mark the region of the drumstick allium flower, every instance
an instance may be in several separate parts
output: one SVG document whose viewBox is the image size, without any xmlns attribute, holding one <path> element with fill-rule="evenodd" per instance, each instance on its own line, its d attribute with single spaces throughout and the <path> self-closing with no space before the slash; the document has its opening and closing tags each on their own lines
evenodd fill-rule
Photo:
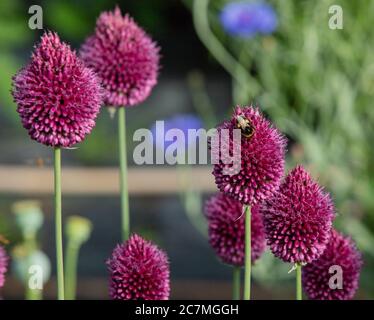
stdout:
<svg viewBox="0 0 374 320">
<path fill-rule="evenodd" d="M 251 264 L 251 207 L 262 202 L 267 198 L 272 196 L 279 186 L 284 171 L 286 140 L 284 136 L 260 113 L 259 109 L 251 106 L 242 108 L 237 106 L 230 120 L 224 122 L 217 127 L 218 134 L 214 137 L 216 141 L 211 144 L 211 153 L 215 161 L 213 173 L 217 185 L 220 191 L 227 194 L 245 205 L 245 253 L 244 300 L 250 300 Z M 237 133 L 234 129 L 240 130 L 240 144 L 236 141 Z M 232 159 L 231 155 L 237 158 L 239 153 L 240 159 Z"/>
<path fill-rule="evenodd" d="M 170 292 L 169 267 L 168 259 L 166 254 L 156 246 L 150 242 L 145 240 L 134 233 L 125 243 L 121 244 L 116 247 L 107 263 L 110 274 L 110 295 L 112 299 L 119 300 L 168 300 Z"/>
<path fill-rule="evenodd" d="M 215 252 L 222 261 L 228 264 L 236 266 L 244 266 L 245 232 L 245 220 L 241 218 L 243 210 L 243 205 L 237 200 L 222 193 L 217 193 L 208 200 L 205 207 L 205 215 L 208 219 L 209 237 L 209 241 Z M 257 206 L 252 207 L 251 224 L 251 259 L 253 264 L 261 255 L 265 249 L 266 243 L 262 217 Z"/>
<path fill-rule="evenodd" d="M 302 277 L 303 287 L 310 299 L 317 300 L 348 300 L 353 298 L 358 287 L 361 267 L 362 267 L 362 258 L 361 254 L 357 249 L 353 241 L 348 237 L 346 237 L 337 231 L 333 230 L 328 244 L 324 252 L 318 259 L 307 265 L 303 268 Z M 336 276 L 336 281 L 330 281 L 335 274 Z M 337 283 L 342 280 L 341 286 Z M 341 274 L 341 279 L 338 278 Z"/>
<path fill-rule="evenodd" d="M 3 247 L 0 244 L 0 287 L 1 289 L 4 285 L 5 281 L 5 273 L 7 272 L 8 264 L 8 257 Z"/>
<path fill-rule="evenodd" d="M 100 76 L 105 92 L 105 102 L 108 106 L 123 107 L 127 107 L 136 105 L 142 102 L 146 99 L 157 82 L 159 66 L 159 48 L 145 32 L 135 22 L 129 15 L 122 16 L 119 6 L 112 12 L 103 12 L 98 19 L 96 25 L 95 33 L 87 39 L 81 48 L 80 53 L 82 58 L 88 66 L 92 68 Z"/>
<path fill-rule="evenodd" d="M 54 190 L 57 272 L 58 299 L 64 300 L 64 285 L 62 231 L 61 186 L 61 147 L 70 147 L 84 139 L 86 135 L 90 133 L 95 124 L 95 120 L 99 112 L 103 94 L 99 80 L 91 69 L 87 68 L 84 64 L 71 49 L 70 46 L 61 41 L 55 32 L 45 32 L 40 42 L 36 47 L 29 64 L 18 73 L 13 79 L 13 88 L 12 92 L 14 99 L 18 106 L 17 110 L 21 118 L 22 124 L 29 134 L 31 138 L 45 145 L 54 147 Z"/>
<path fill-rule="evenodd" d="M 94 34 L 89 37 L 81 47 L 80 54 L 86 65 L 92 68 L 99 76 L 105 92 L 104 102 L 108 106 L 118 108 L 118 135 L 120 178 L 121 209 L 122 225 L 122 240 L 127 240 L 130 233 L 130 218 L 127 171 L 126 113 L 125 108 L 139 104 L 146 99 L 157 82 L 159 67 L 159 48 L 145 32 L 129 15 L 123 16 L 120 10 L 117 6 L 113 12 L 102 12 L 97 20 Z"/>
<path fill-rule="evenodd" d="M 329 194 L 324 191 L 310 176 L 308 172 L 301 166 L 296 166 L 287 176 L 275 196 L 265 201 L 261 208 L 264 218 L 265 231 L 267 238 L 267 242 L 274 255 L 286 262 L 297 263 L 302 264 L 311 262 L 318 258 L 324 251 L 331 235 L 332 222 L 335 216 L 333 203 Z"/>
<path fill-rule="evenodd" d="M 53 32 L 45 32 L 40 42 L 36 47 L 29 64 L 18 73 L 13 79 L 13 88 L 12 92 L 14 99 L 18 106 L 17 110 L 21 118 L 22 124 L 32 139 L 49 146 L 60 147 L 70 147 L 75 144 L 82 141 L 95 125 L 95 120 L 99 112 L 102 100 L 102 91 L 100 87 L 99 80 L 91 69 L 87 68 L 70 48 L 70 46 L 61 41 L 57 34 Z"/>
<path fill-rule="evenodd" d="M 272 195 L 279 185 L 284 172 L 286 138 L 260 113 L 259 108 L 249 107 L 236 107 L 233 115 L 231 119 L 220 124 L 217 128 L 219 138 L 223 129 L 228 129 L 231 133 L 234 129 L 238 129 L 239 119 L 244 119 L 249 121 L 248 125 L 250 126 L 253 133 L 250 137 L 243 135 L 241 137 L 241 167 L 239 172 L 233 175 L 225 174 L 225 168 L 228 172 L 232 166 L 231 164 L 226 164 L 221 160 L 226 156 L 219 148 L 212 146 L 212 154 L 216 154 L 216 157 L 220 159 L 219 163 L 214 165 L 213 174 L 219 190 L 230 195 L 244 204 L 249 205 L 260 203 L 265 199 Z M 230 153 L 233 148 L 233 142 L 230 135 Z"/>
</svg>

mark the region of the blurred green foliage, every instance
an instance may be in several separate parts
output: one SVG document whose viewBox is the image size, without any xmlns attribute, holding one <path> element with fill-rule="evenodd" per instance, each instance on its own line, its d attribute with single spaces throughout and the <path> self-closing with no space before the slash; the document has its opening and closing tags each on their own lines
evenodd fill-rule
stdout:
<svg viewBox="0 0 374 320">
<path fill-rule="evenodd" d="M 3 110 L 3 114 L 9 119 L 15 119 L 16 112 L 10 92 L 11 86 L 11 81 L 12 77 L 22 64 L 14 53 L 22 47 L 30 38 L 30 33 L 27 24 L 22 17 L 22 3 L 18 0 L 12 1 L 0 1 L 0 104 Z"/>
</svg>

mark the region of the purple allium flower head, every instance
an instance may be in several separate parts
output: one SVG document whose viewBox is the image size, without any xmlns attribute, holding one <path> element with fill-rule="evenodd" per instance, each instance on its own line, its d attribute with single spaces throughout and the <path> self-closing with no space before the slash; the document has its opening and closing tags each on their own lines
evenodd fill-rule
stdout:
<svg viewBox="0 0 374 320">
<path fill-rule="evenodd" d="M 335 216 L 333 203 L 329 194 L 324 192 L 322 188 L 312 179 L 307 171 L 301 166 L 296 166 L 287 176 L 275 196 L 265 201 L 261 207 L 261 211 L 264 217 L 264 222 L 267 239 L 267 242 L 274 255 L 286 262 L 297 263 L 309 263 L 318 258 L 324 251 L 331 235 L 332 222 Z"/>
<path fill-rule="evenodd" d="M 184 142 L 181 146 L 186 148 L 198 141 L 188 141 L 188 129 L 198 130 L 204 127 L 202 120 L 198 117 L 191 114 L 179 114 L 168 119 L 166 121 L 165 119 L 163 128 L 156 123 L 152 126 L 151 131 L 154 138 L 156 147 L 163 147 L 168 148 L 167 147 L 178 139 L 175 136 L 173 141 L 165 141 L 165 133 L 169 130 L 174 129 L 178 129 L 182 131 L 185 138 Z"/>
<path fill-rule="evenodd" d="M 333 230 L 328 244 L 324 252 L 318 259 L 302 268 L 302 277 L 303 287 L 309 298 L 315 300 L 347 300 L 352 299 L 358 287 L 361 267 L 362 267 L 362 259 L 361 254 L 357 249 L 354 243 L 349 237 L 345 237 L 337 231 Z M 338 268 L 341 268 L 342 284 L 342 288 L 330 288 L 329 282 L 332 276 L 337 273 Z M 329 270 L 331 266 L 335 266 L 333 270 Z M 338 284 L 334 282 L 334 285 Z"/>
<path fill-rule="evenodd" d="M 5 273 L 7 272 L 8 264 L 8 257 L 3 247 L 0 244 L 0 287 L 1 289 L 4 285 L 5 279 Z"/>
<path fill-rule="evenodd" d="M 14 99 L 18 106 L 17 110 L 20 116 L 23 125 L 28 131 L 31 138 L 45 145 L 57 147 L 69 147 L 83 140 L 91 131 L 95 124 L 95 120 L 99 112 L 102 101 L 102 91 L 98 80 L 93 71 L 86 67 L 69 46 L 61 41 L 56 33 L 48 32 L 42 36 L 40 43 L 36 46 L 31 58 L 31 62 L 13 78 L 13 88 L 12 92 Z"/>
<path fill-rule="evenodd" d="M 238 2 L 232 2 L 227 4 L 223 9 L 220 16 L 221 23 L 226 32 L 234 36 L 237 36 L 245 38 L 250 38 L 258 34 L 270 34 L 277 28 L 277 16 L 272 6 L 263 2 L 240 1 Z"/>
<path fill-rule="evenodd" d="M 212 153 L 215 157 L 220 159 L 219 163 L 214 165 L 213 174 L 219 190 L 230 195 L 243 203 L 251 206 L 261 202 L 273 194 L 279 186 L 284 172 L 285 155 L 286 139 L 260 112 L 258 108 L 248 107 L 236 107 L 234 114 L 230 120 L 224 122 L 217 127 L 218 131 L 218 137 L 222 136 L 222 129 L 227 129 L 231 132 L 238 127 L 238 117 L 248 120 L 253 134 L 249 137 L 242 134 L 241 139 L 240 161 L 241 165 L 240 170 L 233 166 L 226 158 L 225 151 L 222 144 L 219 146 L 212 146 Z M 230 154 L 236 146 L 233 142 L 232 135 L 230 135 Z M 236 170 L 231 174 L 225 174 L 231 170 Z"/>
<path fill-rule="evenodd" d="M 119 300 L 167 300 L 170 294 L 169 271 L 169 265 L 167 255 L 155 245 L 135 234 L 124 243 L 117 246 L 114 250 L 111 257 L 107 262 L 108 267 L 110 274 L 110 295 L 112 299 Z"/>
<path fill-rule="evenodd" d="M 93 68 L 101 78 L 103 86 L 106 92 L 104 101 L 107 105 L 116 107 L 131 106 L 137 105 L 146 99 L 157 82 L 159 66 L 159 49 L 156 44 L 151 39 L 135 22 L 129 15 L 122 16 L 120 9 L 117 6 L 113 12 L 103 12 L 97 20 L 95 33 L 87 39 L 81 48 L 80 54 L 88 66 Z"/>
<path fill-rule="evenodd" d="M 209 234 L 209 240 L 212 247 L 221 260 L 226 263 L 237 266 L 243 266 L 245 253 L 245 218 L 241 218 L 243 210 L 243 205 L 238 201 L 222 193 L 218 193 L 208 200 L 205 207 L 205 214 L 208 220 Z M 251 212 L 251 258 L 253 263 L 261 256 L 265 249 L 266 243 L 262 217 L 257 206 L 253 206 Z"/>
</svg>

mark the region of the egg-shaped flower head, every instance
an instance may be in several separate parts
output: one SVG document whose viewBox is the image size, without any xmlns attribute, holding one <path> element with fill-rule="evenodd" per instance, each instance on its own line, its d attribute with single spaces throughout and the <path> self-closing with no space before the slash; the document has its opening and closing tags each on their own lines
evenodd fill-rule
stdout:
<svg viewBox="0 0 374 320">
<path fill-rule="evenodd" d="M 23 126 L 28 132 L 32 139 L 49 146 L 58 147 L 69 147 L 82 141 L 95 125 L 95 120 L 99 112 L 102 101 L 102 91 L 99 80 L 91 69 L 87 68 L 84 64 L 71 49 L 70 46 L 61 41 L 57 34 L 53 32 L 45 32 L 40 42 L 35 48 L 30 63 L 13 78 L 13 87 L 12 92 Z"/>
<path fill-rule="evenodd" d="M 331 235 L 332 222 L 335 216 L 333 203 L 329 195 L 314 181 L 306 170 L 302 166 L 298 166 L 290 171 L 281 185 L 278 192 L 272 198 L 265 201 L 261 206 L 261 211 L 264 217 L 265 230 L 267 238 L 267 242 L 274 255 L 286 262 L 297 263 L 309 263 L 318 258 L 324 251 Z"/>
<path fill-rule="evenodd" d="M 213 249 L 219 258 L 225 263 L 235 266 L 243 266 L 245 254 L 245 219 L 241 218 L 243 210 L 243 204 L 229 196 L 222 193 L 217 193 L 208 200 L 205 207 L 205 215 L 208 221 L 208 225 L 209 241 Z M 265 251 L 266 242 L 262 218 L 257 206 L 254 206 L 251 211 L 251 260 L 253 264 L 261 255 Z"/>
<path fill-rule="evenodd" d="M 354 242 L 349 238 L 333 229 L 330 240 L 324 252 L 318 259 L 302 268 L 302 279 L 303 287 L 309 298 L 315 300 L 348 300 L 353 298 L 358 288 L 360 273 L 362 265 L 362 258 L 361 254 L 357 249 Z"/>
<path fill-rule="evenodd" d="M 261 202 L 272 195 L 278 188 L 284 172 L 286 138 L 260 113 L 259 108 L 249 107 L 236 107 L 233 115 L 231 119 L 220 124 L 217 128 L 216 140 L 220 140 L 220 143 L 211 143 L 212 155 L 217 160 L 213 168 L 213 174 L 215 177 L 215 181 L 220 191 L 230 195 L 244 204 L 249 205 L 254 205 Z M 241 131 L 239 144 L 235 139 L 234 128 Z M 237 159 L 236 153 L 241 159 Z"/>
<path fill-rule="evenodd" d="M 8 257 L 6 253 L 4 248 L 0 245 L 0 287 L 1 289 L 4 285 L 5 281 L 5 275 L 7 271 L 8 265 Z"/>
<path fill-rule="evenodd" d="M 155 42 L 141 29 L 129 15 L 122 15 L 118 6 L 113 12 L 103 12 L 99 17 L 96 23 L 95 33 L 87 39 L 81 48 L 80 53 L 82 58 L 89 67 L 93 68 L 101 79 L 103 88 L 105 89 L 105 97 L 104 101 L 106 105 L 117 107 L 125 107 L 137 105 L 146 99 L 157 82 L 159 66 L 159 49 Z"/>
<path fill-rule="evenodd" d="M 107 263 L 110 274 L 110 295 L 113 300 L 168 300 L 170 292 L 169 265 L 167 255 L 155 245 L 135 234 L 133 234 L 125 243 L 121 244 L 116 247 Z"/>
</svg>

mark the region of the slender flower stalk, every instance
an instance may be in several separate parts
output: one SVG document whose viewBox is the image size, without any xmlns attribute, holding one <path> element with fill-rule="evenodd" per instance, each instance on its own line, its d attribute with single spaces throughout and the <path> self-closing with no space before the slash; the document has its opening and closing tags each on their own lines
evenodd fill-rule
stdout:
<svg viewBox="0 0 374 320">
<path fill-rule="evenodd" d="M 298 263 L 296 266 L 296 300 L 302 300 L 302 268 L 301 264 Z"/>
<path fill-rule="evenodd" d="M 54 150 L 54 197 L 55 219 L 56 255 L 57 267 L 57 276 L 58 298 L 60 300 L 64 300 L 64 281 L 63 258 L 63 248 L 62 225 L 62 216 L 61 193 L 61 150 L 58 146 Z"/>
<path fill-rule="evenodd" d="M 240 293 L 241 285 L 240 287 L 241 279 L 241 268 L 237 266 L 233 266 L 233 288 L 232 299 L 235 300 L 240 300 Z"/>
<path fill-rule="evenodd" d="M 124 242 L 128 239 L 130 230 L 130 216 L 129 207 L 128 184 L 128 179 L 127 156 L 126 129 L 126 114 L 124 106 L 123 108 L 119 108 L 118 117 L 118 133 L 119 151 L 120 173 L 120 183 L 121 205 L 122 229 L 122 238 Z"/>
<path fill-rule="evenodd" d="M 66 282 L 65 289 L 65 296 L 67 300 L 75 300 L 76 296 L 77 271 L 79 251 L 79 246 L 72 242 L 67 243 L 66 252 L 66 260 L 65 258 L 66 273 L 65 284 Z"/>
<path fill-rule="evenodd" d="M 251 280 L 251 226 L 251 207 L 249 206 L 244 206 L 245 214 L 245 265 L 244 286 L 244 300 L 250 300 Z"/>
</svg>

